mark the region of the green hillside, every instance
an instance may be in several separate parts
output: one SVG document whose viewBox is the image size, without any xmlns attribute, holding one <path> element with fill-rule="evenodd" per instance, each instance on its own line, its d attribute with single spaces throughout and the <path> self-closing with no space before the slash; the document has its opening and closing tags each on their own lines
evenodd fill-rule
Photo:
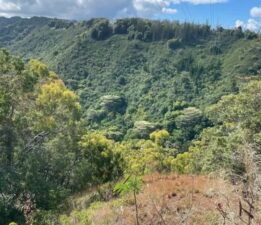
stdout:
<svg viewBox="0 0 261 225">
<path fill-rule="evenodd" d="M 104 19 L 95 19 L 88 21 L 77 22 L 36 17 L 29 19 L 14 18 L 8 19 L 0 18 L 0 46 L 10 49 L 12 53 L 28 58 L 38 58 L 60 75 L 69 88 L 73 89 L 80 97 L 87 126 L 92 129 L 104 130 L 107 136 L 117 140 L 148 136 L 148 132 L 139 133 L 135 126 L 135 122 L 144 121 L 151 123 L 154 128 L 164 128 L 173 134 L 174 140 L 182 145 L 184 134 L 176 122 L 176 117 L 184 113 L 182 110 L 189 107 L 195 107 L 203 111 L 205 107 L 218 101 L 222 96 L 232 92 L 237 92 L 239 78 L 243 76 L 259 76 L 261 67 L 261 44 L 260 37 L 248 31 L 243 33 L 241 29 L 227 30 L 220 27 L 212 31 L 209 26 L 184 23 L 161 21 L 152 21 L 140 19 L 124 19 L 111 23 Z M 194 138 L 207 123 L 206 121 L 203 126 L 197 127 L 197 131 L 187 135 L 185 142 Z"/>
<path fill-rule="evenodd" d="M 0 18 L 0 210 L 0 225 L 59 225 L 172 224 L 193 224 L 197 225 L 238 224 L 243 223 L 257 225 L 261 223 L 260 178 L 261 142 L 261 40 L 259 35 L 240 29 L 228 30 L 220 27 L 212 31 L 208 25 L 136 19 L 123 19 L 111 23 L 103 18 L 79 22 L 35 17 L 30 19 L 15 18 Z"/>
</svg>

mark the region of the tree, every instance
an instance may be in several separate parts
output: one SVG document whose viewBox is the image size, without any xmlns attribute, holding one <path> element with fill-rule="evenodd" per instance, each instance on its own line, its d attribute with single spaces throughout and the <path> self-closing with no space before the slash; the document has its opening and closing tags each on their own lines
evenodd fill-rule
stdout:
<svg viewBox="0 0 261 225">
<path fill-rule="evenodd" d="M 38 207 L 46 208 L 55 207 L 56 204 L 67 195 L 74 186 L 72 182 L 72 177 L 74 173 L 74 168 L 79 156 L 77 144 L 82 134 L 83 130 L 81 119 L 81 108 L 76 95 L 71 91 L 67 89 L 63 82 L 52 75 L 47 79 L 45 83 L 38 86 L 35 92 L 35 98 L 30 107 L 25 115 L 26 122 L 22 130 L 26 129 L 31 132 L 25 144 L 26 151 L 19 152 L 22 163 L 21 170 L 24 177 L 25 188 L 35 194 L 36 202 Z"/>
<path fill-rule="evenodd" d="M 122 167 L 123 169 L 123 161 L 121 155 L 120 148 L 117 143 L 113 141 L 108 139 L 104 136 L 98 133 L 88 133 L 82 136 L 79 142 L 79 146 L 81 151 L 81 154 L 83 159 L 81 163 L 81 168 L 85 170 L 78 174 L 83 174 L 85 178 L 83 179 L 88 179 L 88 183 L 96 184 L 98 183 L 105 182 L 116 179 L 123 174 Z"/>
<path fill-rule="evenodd" d="M 170 146 L 163 147 L 149 140 L 132 140 L 134 141 L 123 142 L 121 148 L 122 155 L 125 165 L 124 170 L 124 174 L 128 174 L 139 176 L 146 174 L 155 172 L 170 171 L 171 166 L 171 162 L 176 152 L 176 149 L 168 147 Z"/>
<path fill-rule="evenodd" d="M 260 114 L 261 110 L 260 98 L 261 94 L 261 81 L 250 81 L 248 84 L 243 86 L 238 94 L 225 96 L 216 104 L 208 108 L 207 113 L 214 124 L 214 127 L 204 129 L 197 141 L 194 141 L 190 147 L 188 152 L 176 158 L 177 161 L 182 160 L 185 158 L 189 159 L 183 165 L 190 168 L 195 172 L 206 172 L 224 170 L 230 174 L 236 174 L 242 176 L 245 172 L 244 164 L 240 157 L 240 151 L 246 142 L 258 146 L 261 142 L 260 134 L 261 120 Z"/>
<path fill-rule="evenodd" d="M 75 184 L 72 183 L 75 165 L 79 158 L 78 143 L 82 134 L 83 129 L 81 119 L 81 108 L 77 97 L 72 91 L 68 90 L 62 81 L 58 79 L 57 75 L 49 71 L 45 65 L 36 60 L 30 60 L 28 64 L 23 65 L 20 59 L 17 59 L 11 56 L 5 51 L 0 51 L 0 126 L 0 192 L 2 197 L 0 199 L 0 216 L 1 220 L 0 224 L 7 224 L 11 220 L 23 223 L 26 218 L 27 223 L 32 222 L 31 213 L 35 212 L 34 204 L 37 208 L 48 209 L 55 207 L 66 195 L 72 191 Z M 24 212 L 24 218 L 21 216 Z M 29 210 L 24 211 L 25 208 Z"/>
<path fill-rule="evenodd" d="M 111 35 L 112 33 L 112 28 L 110 24 L 109 20 L 105 19 L 101 19 L 97 20 L 93 27 L 91 31 L 91 37 L 96 40 L 101 40 L 105 39 Z"/>
<path fill-rule="evenodd" d="M 118 19 L 114 24 L 114 34 L 127 34 L 128 30 L 128 28 L 130 25 L 130 20 L 128 19 Z"/>
<path fill-rule="evenodd" d="M 202 112 L 198 109 L 194 107 L 188 107 L 179 112 L 179 115 L 176 116 L 174 120 L 175 120 L 175 128 L 177 129 L 174 129 L 173 134 L 174 138 L 173 139 L 175 142 L 180 148 L 183 152 L 188 146 L 190 141 L 194 139 L 197 135 L 199 135 L 203 128 L 207 127 L 208 123 L 207 119 L 204 116 Z"/>
<path fill-rule="evenodd" d="M 157 130 L 159 131 L 155 131 L 150 134 L 150 139 L 156 143 L 157 145 L 162 146 L 163 146 L 165 142 L 166 142 L 170 135 L 168 132 L 169 131 L 163 130 Z"/>
<path fill-rule="evenodd" d="M 35 118 L 37 122 L 34 125 L 35 129 L 49 131 L 49 130 L 56 131 L 62 129 L 61 124 L 64 126 L 73 126 L 76 122 L 80 120 L 81 112 L 81 107 L 77 97 L 72 91 L 68 90 L 62 81 L 58 79 L 51 79 L 45 84 L 39 87 L 39 93 L 36 99 L 35 108 L 36 106 L 36 111 L 31 113 L 37 118 Z"/>
<path fill-rule="evenodd" d="M 135 208 L 135 213 L 136 221 L 136 225 L 139 225 L 139 216 L 137 200 L 137 195 L 140 191 L 142 183 L 142 179 L 140 177 L 134 176 L 129 176 L 122 182 L 120 182 L 116 184 L 113 191 L 116 193 L 121 194 L 125 194 L 132 191 L 134 200 Z"/>
</svg>

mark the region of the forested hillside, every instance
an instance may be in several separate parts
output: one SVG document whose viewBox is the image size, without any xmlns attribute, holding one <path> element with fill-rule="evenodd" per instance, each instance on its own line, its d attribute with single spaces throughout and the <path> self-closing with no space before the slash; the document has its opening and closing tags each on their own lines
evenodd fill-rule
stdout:
<svg viewBox="0 0 261 225">
<path fill-rule="evenodd" d="M 198 224 L 239 224 L 243 221 L 250 224 L 259 225 L 261 221 L 260 165 L 261 127 L 261 40 L 259 35 L 239 28 L 230 30 L 219 27 L 214 30 L 207 25 L 162 21 L 155 21 L 133 18 L 110 22 L 104 18 L 80 22 L 36 17 L 29 19 L 14 17 L 9 19 L 0 18 L 0 124 L 0 225 L 13 224 L 60 225 L 91 224 Z"/>
<path fill-rule="evenodd" d="M 246 76 L 260 76 L 261 42 L 259 37 L 250 31 L 244 32 L 240 29 L 229 30 L 219 27 L 214 31 L 207 25 L 198 25 L 194 24 L 163 21 L 152 21 L 140 19 L 124 19 L 111 23 L 105 19 L 96 19 L 79 22 L 34 17 L 30 19 L 15 18 L 7 19 L 1 18 L 0 46 L 8 48 L 15 54 L 28 58 L 36 58 L 47 64 L 49 68 L 60 74 L 66 85 L 77 93 L 84 109 L 84 117 L 88 128 L 103 130 L 107 137 L 117 140 L 148 137 L 149 131 L 161 128 L 167 129 L 172 135 L 175 142 L 183 148 L 184 141 L 193 139 L 209 123 L 200 116 L 206 106 L 215 103 L 224 95 L 237 92 L 240 79 Z M 190 115 L 196 117 L 201 122 L 190 127 L 193 131 L 187 134 L 178 119 L 184 115 Z"/>
</svg>

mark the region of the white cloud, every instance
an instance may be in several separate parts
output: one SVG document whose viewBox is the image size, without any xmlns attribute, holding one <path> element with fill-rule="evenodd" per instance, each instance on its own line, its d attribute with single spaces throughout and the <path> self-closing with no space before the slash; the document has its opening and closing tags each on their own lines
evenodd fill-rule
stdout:
<svg viewBox="0 0 261 225">
<path fill-rule="evenodd" d="M 206 4 L 211 4 L 224 3 L 229 1 L 227 0 L 173 0 L 172 2 L 176 4 L 179 4 L 185 2 L 190 3 L 195 5 Z"/>
<path fill-rule="evenodd" d="M 252 18 L 251 18 L 246 22 L 239 20 L 238 19 L 235 23 L 235 27 L 241 27 L 246 30 L 250 30 L 256 32 L 260 32 L 261 30 L 261 20 L 256 20 Z"/>
<path fill-rule="evenodd" d="M 177 10 L 172 8 L 164 8 L 166 7 L 162 8 L 162 13 L 167 14 L 176 14 L 177 12 Z"/>
<path fill-rule="evenodd" d="M 251 16 L 254 17 L 260 17 L 261 19 L 261 7 L 253 7 L 250 12 Z"/>
<path fill-rule="evenodd" d="M 133 6 L 138 16 L 148 16 L 160 14 L 173 14 L 177 13 L 177 10 L 171 7 L 170 7 L 173 0 L 133 0 Z"/>
<path fill-rule="evenodd" d="M 245 23 L 244 22 L 240 20 L 236 20 L 235 25 L 236 28 L 240 27 L 244 27 L 245 25 Z"/>
<path fill-rule="evenodd" d="M 261 21 L 259 20 L 260 21 L 253 19 L 249 19 L 245 25 L 246 29 L 247 29 L 258 32 L 259 31 L 261 31 Z"/>
<path fill-rule="evenodd" d="M 125 8 L 132 10 L 131 0 L 67 0 L 0 0 L 0 14 L 10 15 L 25 16 L 41 16 L 58 17 L 72 19 L 79 19 L 95 17 L 103 17 L 114 18 L 117 14 L 119 12 Z"/>
<path fill-rule="evenodd" d="M 0 0 L 0 15 L 5 15 L 9 16 L 13 15 L 29 17 L 32 16 L 45 16 L 66 18 L 73 19 L 85 19 L 93 17 L 104 17 L 113 18 L 129 16 L 134 16 L 149 17 L 162 14 L 174 14 L 178 12 L 175 8 L 175 4 L 187 3 L 196 5 L 201 4 L 211 4 L 225 2 L 229 0 Z"/>
<path fill-rule="evenodd" d="M 19 5 L 12 2 L 6 2 L 2 0 L 0 0 L 0 11 L 16 11 L 20 10 L 20 9 Z"/>
<path fill-rule="evenodd" d="M 241 27 L 246 30 L 246 29 L 249 30 L 256 32 L 261 32 L 261 7 L 254 7 L 250 10 L 250 14 L 252 17 L 256 17 L 258 19 L 250 18 L 245 22 L 240 20 L 237 20 L 235 23 L 235 27 Z"/>
</svg>

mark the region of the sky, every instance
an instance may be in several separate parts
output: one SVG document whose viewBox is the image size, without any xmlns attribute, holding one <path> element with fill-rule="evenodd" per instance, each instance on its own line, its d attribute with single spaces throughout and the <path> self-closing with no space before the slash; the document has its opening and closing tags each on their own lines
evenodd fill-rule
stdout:
<svg viewBox="0 0 261 225">
<path fill-rule="evenodd" d="M 210 24 L 214 27 L 219 26 L 230 28 L 240 26 L 245 29 L 249 29 L 254 31 L 261 32 L 261 0 L 0 0 L 0 16 L 10 17 L 13 16 L 30 17 L 35 16 L 42 16 L 78 20 L 85 20 L 96 17 L 105 17 L 109 19 L 114 19 L 128 17 L 141 17 L 153 19 L 164 19 L 186 21 L 197 23 L 206 23 Z"/>
</svg>

